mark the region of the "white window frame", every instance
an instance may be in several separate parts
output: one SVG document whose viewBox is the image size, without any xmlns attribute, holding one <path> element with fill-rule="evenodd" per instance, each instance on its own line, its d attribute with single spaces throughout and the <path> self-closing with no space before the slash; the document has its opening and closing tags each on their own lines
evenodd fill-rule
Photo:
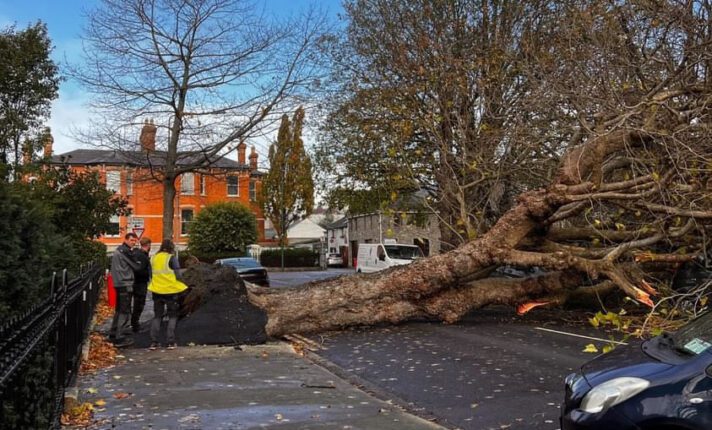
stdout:
<svg viewBox="0 0 712 430">
<path fill-rule="evenodd" d="M 207 195 L 206 180 L 206 175 L 202 174 L 200 176 L 200 194 L 204 196 Z"/>
<path fill-rule="evenodd" d="M 126 175 L 126 195 L 128 196 L 133 195 L 133 175 L 131 172 L 127 172 Z"/>
<path fill-rule="evenodd" d="M 249 198 L 251 202 L 256 202 L 257 200 L 257 181 L 251 179 L 249 182 Z"/>
<path fill-rule="evenodd" d="M 229 175 L 226 177 L 227 195 L 229 197 L 239 197 L 239 184 L 240 186 L 239 176 L 235 175 Z M 236 182 L 235 189 L 236 187 L 236 192 L 233 194 L 230 193 L 230 190 L 231 186 L 229 182 L 231 178 L 235 178 Z"/>
<path fill-rule="evenodd" d="M 116 224 L 118 225 L 117 234 L 110 234 L 108 233 L 104 235 L 107 237 L 119 237 L 121 236 L 120 217 L 117 215 L 112 215 L 110 218 L 109 222 L 112 224 Z"/>
<path fill-rule="evenodd" d="M 121 189 L 121 172 L 117 170 L 107 170 L 106 173 L 106 189 L 114 192 L 115 193 L 120 193 Z"/>
<path fill-rule="evenodd" d="M 180 191 L 182 195 L 195 195 L 195 174 L 192 172 L 186 172 L 181 175 L 181 182 Z"/>
<path fill-rule="evenodd" d="M 180 210 L 180 236 L 184 237 L 189 236 L 189 233 L 185 233 L 184 230 L 184 221 L 183 212 L 186 211 L 190 211 L 192 215 L 190 221 L 187 222 L 190 223 L 194 220 L 195 216 L 195 211 L 193 207 L 181 207 Z"/>
</svg>

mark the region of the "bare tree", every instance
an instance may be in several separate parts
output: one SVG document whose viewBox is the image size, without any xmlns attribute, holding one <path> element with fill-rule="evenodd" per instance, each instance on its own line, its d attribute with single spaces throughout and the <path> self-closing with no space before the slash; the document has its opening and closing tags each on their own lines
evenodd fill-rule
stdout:
<svg viewBox="0 0 712 430">
<path fill-rule="evenodd" d="M 163 237 L 173 237 L 175 181 L 181 174 L 209 167 L 235 142 L 260 132 L 261 127 L 277 113 L 278 108 L 300 98 L 320 73 L 314 49 L 325 27 L 324 17 L 312 9 L 295 19 L 279 23 L 266 19 L 254 2 L 240 0 L 103 0 L 89 15 L 84 37 L 84 63 L 71 71 L 73 76 L 92 93 L 91 107 L 97 116 L 91 130 L 83 131 L 81 138 L 86 142 L 124 151 L 128 156 L 136 146 L 134 138 L 137 129 L 148 117 L 155 118 L 160 151 L 152 154 L 145 153 L 134 161 L 151 169 L 152 177 L 163 184 Z"/>
<path fill-rule="evenodd" d="M 383 190 L 382 197 L 413 188 L 427 191 L 431 197 L 425 201 L 431 210 L 439 215 L 443 248 L 450 249 L 467 242 L 487 230 L 499 216 L 511 206 L 513 197 L 524 189 L 544 185 L 553 171 L 562 148 L 561 139 L 551 139 L 544 130 L 551 122 L 551 113 L 541 102 L 542 81 L 527 75 L 525 65 L 547 46 L 546 21 L 541 18 L 552 7 L 548 1 L 506 2 L 483 0 L 458 0 L 445 2 L 433 0 L 405 1 L 368 0 L 346 2 L 349 24 L 343 39 L 335 42 L 332 57 L 336 65 L 337 95 L 330 104 L 323 142 L 316 153 L 324 183 L 332 185 L 335 181 L 344 187 Z"/>
</svg>

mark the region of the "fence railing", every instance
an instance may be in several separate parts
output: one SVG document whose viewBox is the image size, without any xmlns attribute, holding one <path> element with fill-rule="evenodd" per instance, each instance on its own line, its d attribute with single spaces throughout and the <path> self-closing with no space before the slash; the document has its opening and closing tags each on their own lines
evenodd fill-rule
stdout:
<svg viewBox="0 0 712 430">
<path fill-rule="evenodd" d="M 65 388 L 76 378 L 80 361 L 82 345 L 87 336 L 103 280 L 102 266 L 92 263 L 81 268 L 79 276 L 68 281 L 66 270 L 53 276 L 48 297 L 25 313 L 0 325 L 0 399 L 3 405 L 15 402 L 21 397 L 27 408 L 45 411 L 47 415 L 46 420 L 49 428 L 59 428 Z M 0 427 L 13 418 L 5 417 L 9 413 L 20 414 L 19 407 L 8 413 L 5 407 L 0 408 Z M 52 359 L 51 369 L 30 369 L 42 366 L 43 360 L 48 365 L 50 355 Z M 34 379 L 29 388 L 26 373 L 31 373 Z M 48 402 L 41 407 L 33 402 Z"/>
</svg>

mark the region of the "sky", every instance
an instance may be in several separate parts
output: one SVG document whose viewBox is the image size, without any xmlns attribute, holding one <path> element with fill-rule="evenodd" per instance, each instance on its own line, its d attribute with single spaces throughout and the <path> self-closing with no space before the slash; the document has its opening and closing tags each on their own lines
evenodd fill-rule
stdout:
<svg viewBox="0 0 712 430">
<path fill-rule="evenodd" d="M 47 24 L 49 35 L 54 46 L 52 57 L 60 65 L 60 73 L 66 62 L 75 63 L 81 59 L 81 34 L 85 23 L 84 12 L 101 0 L 0 0 L 0 29 L 15 24 L 19 30 L 39 20 Z M 53 102 L 51 117 L 47 124 L 51 127 L 54 140 L 54 152 L 59 154 L 80 148 L 71 136 L 71 130 L 75 128 L 85 128 L 91 125 L 90 115 L 85 106 L 87 98 L 81 87 L 70 81 L 64 81 L 60 88 L 58 99 Z M 324 9 L 334 18 L 341 10 L 340 0 L 263 0 L 268 12 L 280 16 L 295 13 L 312 3 Z M 266 148 L 261 144 L 257 151 L 266 158 Z"/>
</svg>

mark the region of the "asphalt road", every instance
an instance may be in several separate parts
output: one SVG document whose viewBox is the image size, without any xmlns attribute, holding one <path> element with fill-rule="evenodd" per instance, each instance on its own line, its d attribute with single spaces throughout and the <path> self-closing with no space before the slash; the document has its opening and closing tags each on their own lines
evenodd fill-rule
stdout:
<svg viewBox="0 0 712 430">
<path fill-rule="evenodd" d="M 352 274 L 355 273 L 353 269 L 329 268 L 328 270 L 320 271 L 303 271 L 305 272 L 295 271 L 280 272 L 278 271 L 269 271 L 270 285 L 272 287 L 285 287 L 303 284 L 306 283 L 317 280 L 326 279 L 342 275 Z"/>
<path fill-rule="evenodd" d="M 606 337 L 591 328 L 565 325 L 556 318 L 547 316 L 546 311 L 535 310 L 529 315 L 519 318 L 510 307 L 476 311 L 457 324 L 446 325 L 436 322 L 411 322 L 394 326 L 357 328 L 310 337 L 323 346 L 318 354 L 350 374 L 377 386 L 381 391 L 403 401 L 422 415 L 434 417 L 442 424 L 452 428 L 471 429 L 558 429 L 564 377 L 595 356 L 582 351 L 587 344 L 594 343 L 600 348 L 604 343 L 569 335 L 575 334 Z M 301 277 L 310 278 L 309 272 L 301 272 Z M 560 331 L 568 334 L 556 333 L 548 330 Z M 296 282 L 285 279 L 284 283 Z"/>
</svg>

